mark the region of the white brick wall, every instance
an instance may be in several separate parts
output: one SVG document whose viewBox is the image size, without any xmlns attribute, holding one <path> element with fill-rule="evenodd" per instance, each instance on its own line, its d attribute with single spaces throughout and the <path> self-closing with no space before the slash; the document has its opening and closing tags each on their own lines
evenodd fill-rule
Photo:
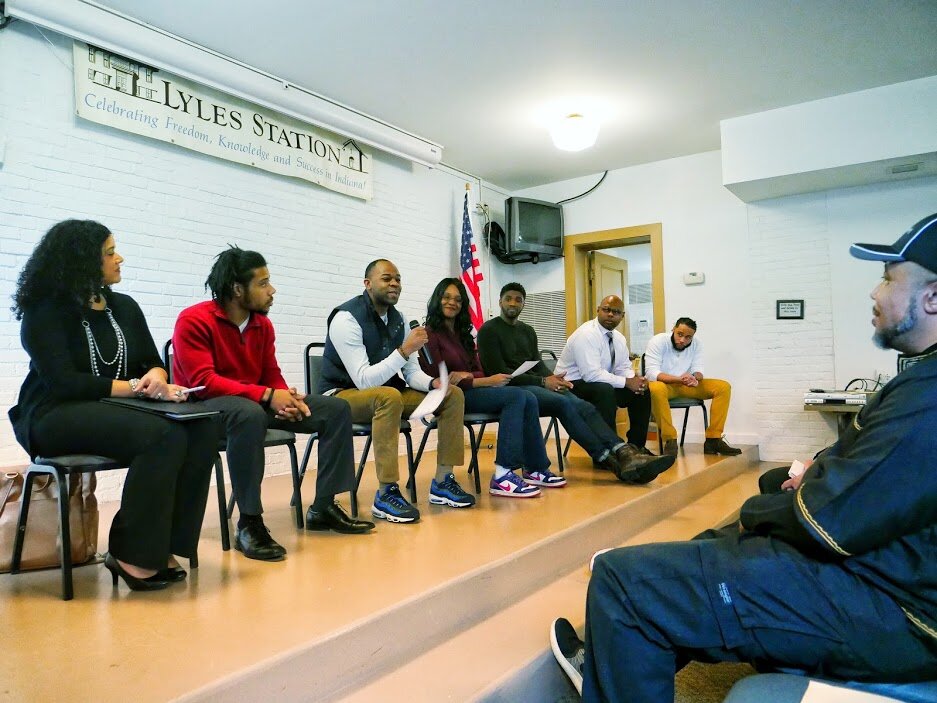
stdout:
<svg viewBox="0 0 937 703">
<path fill-rule="evenodd" d="M 267 259 L 278 294 L 270 316 L 276 327 L 278 357 L 288 382 L 303 387 L 302 352 L 306 342 L 325 339 L 325 319 L 333 306 L 360 292 L 364 267 L 372 258 L 391 257 L 403 273 L 404 289 L 400 309 L 407 319 L 424 317 L 426 300 L 438 279 L 457 271 L 456 211 L 460 214 L 465 178 L 444 168 L 431 170 L 374 152 L 375 187 L 373 200 L 367 203 L 296 180 L 277 176 L 80 120 L 74 113 L 71 40 L 48 32 L 51 47 L 31 25 L 18 21 L 3 31 L 0 47 L 0 137 L 7 147 L 0 173 L 0 406 L 12 406 L 28 366 L 19 342 L 19 326 L 8 309 L 16 277 L 39 238 L 55 222 L 71 217 L 97 219 L 114 232 L 120 253 L 126 258 L 120 290 L 133 296 L 142 306 L 158 346 L 169 337 L 178 310 L 206 298 L 203 285 L 214 256 L 230 243 L 260 251 Z M 14 440 L 9 422 L 0 423 L 0 466 L 22 465 L 28 458 Z M 118 495 L 120 476 L 101 476 L 99 496 L 105 499 Z M 286 451 L 272 450 L 267 473 L 288 471 Z M 499 200 L 503 193 L 484 193 L 485 198 Z"/>
<path fill-rule="evenodd" d="M 809 457 L 835 439 L 835 431 L 815 413 L 805 413 L 803 409 L 803 390 L 811 387 L 834 388 L 833 325 L 832 321 L 829 236 L 825 195 L 821 194 L 772 201 L 748 207 L 751 269 L 753 352 L 755 408 L 760 438 L 760 452 L 763 459 L 785 460 L 792 457 Z M 776 320 L 775 304 L 777 299 L 804 299 L 805 320 Z"/>
</svg>

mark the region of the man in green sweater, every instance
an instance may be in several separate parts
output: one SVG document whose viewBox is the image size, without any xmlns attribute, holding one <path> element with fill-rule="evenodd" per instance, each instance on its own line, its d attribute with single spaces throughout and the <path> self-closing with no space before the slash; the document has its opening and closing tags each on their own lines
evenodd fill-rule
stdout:
<svg viewBox="0 0 937 703">
<path fill-rule="evenodd" d="M 478 333 L 479 356 L 487 374 L 512 373 L 524 362 L 538 360 L 537 365 L 512 379 L 509 385 L 522 386 L 537 397 L 541 416 L 556 416 L 572 438 L 588 452 L 597 468 L 611 471 L 625 483 L 642 484 L 650 482 L 674 463 L 675 456 L 654 456 L 645 447 L 626 443 L 605 423 L 594 406 L 569 392 L 573 385 L 561 375 L 553 374 L 540 359 L 537 336 L 533 328 L 518 319 L 525 303 L 526 291 L 521 284 L 514 282 L 505 285 L 501 290 L 499 303 L 501 314 L 485 323 Z"/>
</svg>

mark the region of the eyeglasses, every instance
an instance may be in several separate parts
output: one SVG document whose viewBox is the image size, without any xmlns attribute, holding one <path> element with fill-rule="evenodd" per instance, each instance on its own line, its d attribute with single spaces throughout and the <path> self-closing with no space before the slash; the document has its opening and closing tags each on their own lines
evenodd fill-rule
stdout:
<svg viewBox="0 0 937 703">
<path fill-rule="evenodd" d="M 612 308 L 605 306 L 597 308 L 601 311 L 607 314 L 615 316 L 620 316 L 624 314 L 624 310 L 616 308 Z"/>
<path fill-rule="evenodd" d="M 452 297 L 447 295 L 443 295 L 441 299 L 442 302 L 449 302 L 461 305 L 463 299 L 459 296 Z"/>
</svg>

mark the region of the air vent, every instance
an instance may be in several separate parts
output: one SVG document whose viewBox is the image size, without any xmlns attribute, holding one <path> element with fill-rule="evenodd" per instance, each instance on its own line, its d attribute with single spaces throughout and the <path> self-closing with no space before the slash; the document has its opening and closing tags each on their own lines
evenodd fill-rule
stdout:
<svg viewBox="0 0 937 703">
<path fill-rule="evenodd" d="M 922 166 L 922 162 L 916 162 L 914 163 L 902 164 L 891 167 L 889 171 L 892 175 L 898 174 L 909 173 L 917 171 Z"/>
</svg>

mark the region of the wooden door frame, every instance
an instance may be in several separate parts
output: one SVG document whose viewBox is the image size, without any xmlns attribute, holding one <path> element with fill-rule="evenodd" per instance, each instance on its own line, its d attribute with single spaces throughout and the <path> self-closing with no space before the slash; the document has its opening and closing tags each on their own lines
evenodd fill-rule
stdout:
<svg viewBox="0 0 937 703">
<path fill-rule="evenodd" d="M 565 236 L 564 241 L 564 273 L 566 296 L 566 333 L 568 337 L 580 325 L 594 316 L 594 310 L 585 310 L 588 305 L 584 272 L 587 252 L 602 249 L 645 243 L 651 244 L 651 280 L 655 334 L 665 331 L 666 326 L 663 281 L 662 223 L 655 223 Z"/>
</svg>

